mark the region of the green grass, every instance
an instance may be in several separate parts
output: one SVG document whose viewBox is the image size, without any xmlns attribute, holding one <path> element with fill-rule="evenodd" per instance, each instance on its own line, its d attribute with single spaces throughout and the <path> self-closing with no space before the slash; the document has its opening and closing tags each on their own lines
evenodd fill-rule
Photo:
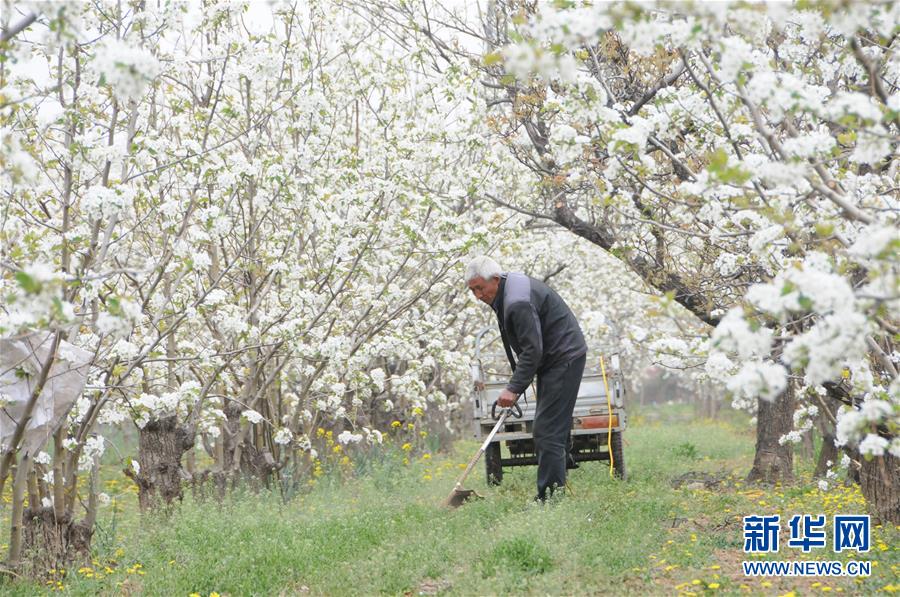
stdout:
<svg viewBox="0 0 900 597">
<path fill-rule="evenodd" d="M 314 491 L 286 503 L 272 493 L 239 493 L 221 501 L 195 501 L 190 497 L 168 517 L 139 517 L 130 502 L 113 526 L 109 507 L 101 521 L 106 534 L 95 539 L 96 557 L 89 570 L 69 570 L 59 584 L 12 583 L 0 586 L 0 592 L 25 596 L 55 588 L 74 595 L 115 594 L 178 595 L 291 595 L 301 593 L 336 595 L 427 593 L 455 594 L 578 594 L 604 592 L 633 595 L 690 593 L 783 593 L 795 587 L 804 594 L 820 591 L 807 580 L 795 585 L 774 578 L 772 588 L 739 576 L 742 534 L 740 515 L 773 511 L 815 513 L 822 500 L 808 479 L 788 490 L 746 487 L 740 482 L 752 463 L 753 429 L 741 416 L 718 421 L 695 421 L 683 407 L 668 407 L 661 417 L 633 413 L 624 448 L 630 479 L 624 483 L 611 478 L 605 463 L 587 463 L 571 474 L 571 495 L 544 506 L 533 504 L 535 468 L 509 469 L 501 487 L 486 488 L 480 467 L 467 484 L 486 497 L 451 512 L 438 506 L 451 488 L 459 467 L 477 447 L 474 442 L 460 442 L 453 454 L 402 466 L 399 455 L 369 463 L 364 476 L 348 481 L 324 477 Z M 888 550 L 875 549 L 866 557 L 880 562 L 876 574 L 865 582 L 819 580 L 846 593 L 869 594 L 888 585 L 898 566 L 896 529 L 878 529 L 875 535 Z M 732 474 L 723 486 L 712 491 L 671 488 L 670 479 L 689 470 Z M 848 492 L 843 512 L 863 512 Z M 782 550 L 781 559 L 798 559 L 795 552 Z M 816 559 L 840 559 L 829 551 Z"/>
</svg>

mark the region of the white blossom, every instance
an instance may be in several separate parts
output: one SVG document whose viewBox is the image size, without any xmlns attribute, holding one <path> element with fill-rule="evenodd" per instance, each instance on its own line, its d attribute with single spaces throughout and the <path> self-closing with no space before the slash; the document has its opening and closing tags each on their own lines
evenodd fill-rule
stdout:
<svg viewBox="0 0 900 597">
<path fill-rule="evenodd" d="M 140 350 L 136 345 L 124 339 L 119 339 L 113 347 L 111 352 L 124 360 L 131 360 L 139 354 Z"/>
<path fill-rule="evenodd" d="M 248 420 L 252 424 L 257 424 L 264 420 L 264 418 L 261 414 L 256 411 L 251 409 L 247 409 L 242 412 L 242 417 Z"/>
<path fill-rule="evenodd" d="M 895 457 L 900 458 L 900 437 L 895 437 L 891 442 L 889 449 L 890 454 Z"/>
<path fill-rule="evenodd" d="M 888 447 L 890 441 L 878 435 L 870 433 L 859 443 L 859 450 L 862 455 L 877 456 L 883 456 Z"/>
<path fill-rule="evenodd" d="M 97 47 L 95 55 L 95 68 L 104 76 L 106 81 L 113 89 L 116 96 L 123 100 L 137 100 L 141 98 L 147 86 L 158 73 L 160 69 L 159 62 L 149 51 L 134 46 L 124 41 L 109 39 Z"/>
<path fill-rule="evenodd" d="M 282 445 L 286 445 L 290 443 L 293 439 L 293 435 L 289 429 L 282 427 L 274 434 L 273 441 L 277 444 Z"/>
<path fill-rule="evenodd" d="M 339 443 L 345 445 L 360 442 L 363 438 L 363 434 L 354 434 L 346 429 L 339 435 L 337 439 Z"/>
<path fill-rule="evenodd" d="M 854 243 L 849 249 L 849 253 L 855 257 L 862 259 L 867 259 L 876 258 L 881 254 L 889 250 L 891 246 L 897 248 L 900 243 L 900 233 L 895 226 L 891 226 L 880 223 L 875 223 L 863 229 Z"/>
<path fill-rule="evenodd" d="M 854 162 L 862 164 L 869 164 L 876 165 L 882 161 L 885 157 L 891 153 L 891 138 L 886 129 L 882 125 L 878 124 L 873 126 L 859 131 L 858 136 L 857 143 L 849 159 Z"/>
<path fill-rule="evenodd" d="M 740 308 L 733 308 L 723 317 L 712 334 L 712 345 L 717 350 L 736 353 L 742 360 L 767 355 L 771 349 L 772 339 L 772 331 L 764 327 L 754 330 L 745 318 Z"/>
<path fill-rule="evenodd" d="M 97 435 L 86 438 L 78 463 L 78 469 L 81 471 L 89 471 L 93 466 L 95 457 L 100 458 L 103 454 L 105 450 L 105 439 L 101 436 Z"/>
<path fill-rule="evenodd" d="M 637 116 L 633 118 L 630 126 L 618 130 L 612 136 L 612 141 L 618 141 L 635 146 L 639 149 L 643 149 L 647 142 L 648 137 L 653 131 L 649 121 L 641 117 Z"/>
<path fill-rule="evenodd" d="M 772 402 L 787 387 L 787 373 L 784 367 L 768 361 L 748 361 L 742 366 L 738 373 L 728 380 L 727 385 L 728 390 L 737 395 L 749 398 L 759 397 Z"/>
<path fill-rule="evenodd" d="M 802 434 L 798 431 L 794 430 L 781 436 L 778 441 L 781 446 L 787 443 L 794 444 L 798 444 L 802 439 Z"/>
</svg>

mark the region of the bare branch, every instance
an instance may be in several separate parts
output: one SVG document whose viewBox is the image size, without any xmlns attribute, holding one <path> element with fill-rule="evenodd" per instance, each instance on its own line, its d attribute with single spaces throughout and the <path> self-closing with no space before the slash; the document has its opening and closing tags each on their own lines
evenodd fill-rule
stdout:
<svg viewBox="0 0 900 597">
<path fill-rule="evenodd" d="M 22 18 L 19 22 L 8 29 L 3 30 L 2 34 L 0 34 L 0 44 L 6 43 L 28 27 L 37 19 L 38 15 L 34 13 L 32 13 Z"/>
</svg>

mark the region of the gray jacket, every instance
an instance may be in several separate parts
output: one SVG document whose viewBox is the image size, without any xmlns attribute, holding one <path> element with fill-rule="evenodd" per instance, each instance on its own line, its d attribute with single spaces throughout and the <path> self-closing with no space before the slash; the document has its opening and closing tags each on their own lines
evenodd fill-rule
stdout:
<svg viewBox="0 0 900 597">
<path fill-rule="evenodd" d="M 572 311 L 558 294 L 544 283 L 521 273 L 511 272 L 502 274 L 498 292 L 491 306 L 497 315 L 502 339 L 514 372 L 506 388 L 519 396 L 529 386 L 535 375 L 586 354 L 587 348 L 582 331 Z M 518 355 L 518 363 L 514 362 L 510 348 Z"/>
</svg>

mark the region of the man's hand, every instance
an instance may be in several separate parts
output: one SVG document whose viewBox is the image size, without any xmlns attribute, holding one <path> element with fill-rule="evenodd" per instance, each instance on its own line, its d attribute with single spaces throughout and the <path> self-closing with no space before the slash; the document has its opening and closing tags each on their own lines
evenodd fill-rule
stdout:
<svg viewBox="0 0 900 597">
<path fill-rule="evenodd" d="M 507 408 L 511 407 L 517 402 L 518 396 L 507 389 L 504 389 L 498 397 L 497 402 L 500 407 Z"/>
</svg>

